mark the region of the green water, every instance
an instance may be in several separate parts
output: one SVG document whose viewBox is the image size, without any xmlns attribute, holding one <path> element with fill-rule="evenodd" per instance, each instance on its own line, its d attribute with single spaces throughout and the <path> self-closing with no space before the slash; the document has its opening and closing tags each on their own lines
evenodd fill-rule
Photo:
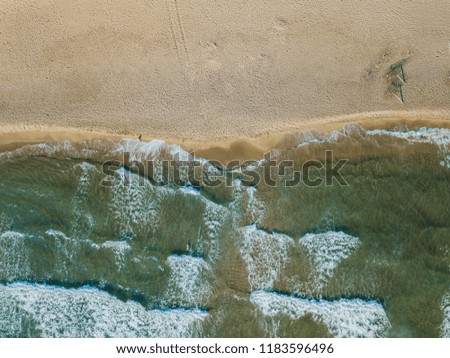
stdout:
<svg viewBox="0 0 450 358">
<path fill-rule="evenodd" d="M 448 130 L 424 131 L 393 135 L 383 133 L 341 135 L 337 141 L 320 138 L 298 147 L 299 136 L 291 136 L 276 153 L 277 160 L 292 159 L 298 168 L 308 158 L 322 159 L 325 150 L 333 150 L 336 158 L 351 159 L 340 172 L 349 185 L 285 187 L 282 176 L 276 177 L 277 185 L 243 186 L 237 175 L 231 186 L 192 188 L 173 185 L 154 186 L 146 179 L 122 170 L 129 179 L 131 185 L 102 186 L 102 161 L 119 157 L 125 148 L 112 143 L 89 142 L 78 145 L 58 144 L 31 146 L 0 154 L 0 337 L 179 336 L 222 337 L 326 337 L 330 336 L 435 337 L 449 336 L 450 250 L 450 170 L 447 166 Z M 166 144 L 128 142 L 136 152 L 155 157 L 168 148 Z"/>
</svg>

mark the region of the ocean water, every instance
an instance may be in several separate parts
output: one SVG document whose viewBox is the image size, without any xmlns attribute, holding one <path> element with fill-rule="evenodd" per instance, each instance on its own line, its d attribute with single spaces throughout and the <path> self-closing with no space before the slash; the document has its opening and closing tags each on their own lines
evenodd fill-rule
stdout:
<svg viewBox="0 0 450 358">
<path fill-rule="evenodd" d="M 334 160 L 349 159 L 340 171 L 347 184 L 309 186 L 304 183 L 286 186 L 286 173 L 272 172 L 273 183 L 248 184 L 242 168 L 226 170 L 231 179 L 217 186 L 169 181 L 164 186 L 164 160 L 200 162 L 208 176 L 223 173 L 224 169 L 201 158 L 195 158 L 180 147 L 159 141 L 147 143 L 126 139 L 118 143 L 97 140 L 80 143 L 60 142 L 29 145 L 0 152 L 0 337 L 450 337 L 450 130 L 437 128 L 423 128 L 413 131 L 366 130 L 350 124 L 341 131 L 325 134 L 315 131 L 291 134 L 270 153 L 275 161 L 291 160 L 294 168 L 300 170 L 309 160 L 326 161 L 325 152 L 332 151 Z M 105 185 L 104 161 L 121 159 L 124 152 L 129 152 L 129 161 L 111 170 L 115 185 Z M 131 164 L 152 159 L 155 171 L 152 179 Z M 260 174 L 265 162 L 260 158 L 251 168 Z M 326 170 L 314 170 L 315 178 L 325 179 Z"/>
</svg>

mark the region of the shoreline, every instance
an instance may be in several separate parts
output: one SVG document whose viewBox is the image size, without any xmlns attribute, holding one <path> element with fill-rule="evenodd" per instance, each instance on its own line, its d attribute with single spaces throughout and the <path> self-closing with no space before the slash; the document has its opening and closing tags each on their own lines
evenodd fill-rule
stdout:
<svg viewBox="0 0 450 358">
<path fill-rule="evenodd" d="M 345 122 L 353 121 L 369 127 L 391 126 L 391 122 L 414 122 L 425 117 L 424 125 L 450 118 L 450 83 L 448 61 L 448 23 L 450 4 L 449 0 L 434 0 L 432 9 L 424 0 L 410 0 L 407 7 L 401 2 L 390 0 L 369 3 L 356 0 L 319 2 L 310 0 L 286 2 L 267 0 L 262 7 L 257 1 L 231 1 L 219 6 L 215 1 L 184 1 L 152 2 L 140 0 L 118 4 L 103 0 L 78 6 L 44 0 L 25 2 L 6 0 L 0 16 L 0 79 L 0 120 L 4 143 L 38 142 L 49 139 L 65 139 L 138 137 L 142 133 L 145 141 L 155 138 L 178 144 L 189 150 L 235 156 L 252 155 L 266 150 L 281 140 L 286 133 L 314 129 L 326 131 L 339 128 Z M 398 77 L 403 87 L 400 97 Z"/>
<path fill-rule="evenodd" d="M 163 140 L 169 144 L 175 144 L 190 152 L 194 152 L 201 157 L 218 160 L 237 159 L 245 160 L 261 158 L 264 154 L 281 142 L 285 136 L 291 133 L 314 130 L 325 132 L 330 132 L 334 130 L 341 130 L 346 123 L 356 123 L 367 129 L 384 129 L 391 130 L 398 126 L 406 126 L 410 131 L 421 127 L 440 128 L 450 128 L 450 111 L 440 111 L 399 111 L 369 112 L 347 115 L 321 118 L 303 121 L 294 126 L 289 126 L 269 132 L 257 133 L 252 137 L 231 137 L 193 138 L 153 136 L 142 133 L 142 141 L 147 142 L 156 139 Z M 34 144 L 52 141 L 60 141 L 67 140 L 76 143 L 86 140 L 102 139 L 117 142 L 124 138 L 138 138 L 141 133 L 117 133 L 96 129 L 44 126 L 18 126 L 4 127 L 0 129 L 0 152 L 14 149 L 29 144 Z"/>
</svg>

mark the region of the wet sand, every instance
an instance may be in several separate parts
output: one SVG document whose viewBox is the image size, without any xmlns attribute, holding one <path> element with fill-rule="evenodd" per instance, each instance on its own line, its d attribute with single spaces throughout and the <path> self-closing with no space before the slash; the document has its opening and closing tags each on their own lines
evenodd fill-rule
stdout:
<svg viewBox="0 0 450 358">
<path fill-rule="evenodd" d="M 294 127 L 289 127 L 283 130 L 263 133 L 253 137 L 240 136 L 236 137 L 214 138 L 204 140 L 176 137 L 151 136 L 145 133 L 134 133 L 122 134 L 97 130 L 85 130 L 74 128 L 50 127 L 41 127 L 18 129 L 11 127 L 4 127 L 0 129 L 0 151 L 10 150 L 25 144 L 68 140 L 76 143 L 84 140 L 99 139 L 107 139 L 116 142 L 125 137 L 137 139 L 142 134 L 141 141 L 149 141 L 155 139 L 161 139 L 170 144 L 178 144 L 186 150 L 193 152 L 199 157 L 217 160 L 224 162 L 231 160 L 258 160 L 273 147 L 279 147 L 286 135 L 295 132 L 302 132 L 312 130 L 318 130 L 325 132 L 342 129 L 346 123 L 356 123 L 368 129 L 387 129 L 391 130 L 397 128 L 413 130 L 423 127 L 450 128 L 450 112 L 440 111 L 418 111 L 414 112 L 386 112 L 364 113 L 333 118 L 324 118 L 306 122 Z"/>
</svg>

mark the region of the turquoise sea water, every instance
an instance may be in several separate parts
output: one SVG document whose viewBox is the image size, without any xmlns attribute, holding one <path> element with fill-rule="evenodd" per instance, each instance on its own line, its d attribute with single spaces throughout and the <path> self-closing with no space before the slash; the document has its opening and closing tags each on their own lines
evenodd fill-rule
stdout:
<svg viewBox="0 0 450 358">
<path fill-rule="evenodd" d="M 348 184 L 311 187 L 301 183 L 293 187 L 286 187 L 283 175 L 274 173 L 276 185 L 246 186 L 238 169 L 228 186 L 155 185 L 129 168 L 115 168 L 112 175 L 119 179 L 114 186 L 102 186 L 104 161 L 120 159 L 125 151 L 137 160 L 171 158 L 190 158 L 181 148 L 158 141 L 147 143 L 124 139 L 120 144 L 104 141 L 48 143 L 26 146 L 0 153 L 0 337 L 299 337 L 450 337 L 450 130 L 422 128 L 416 131 L 371 131 L 349 126 L 344 131 L 325 134 L 317 132 L 293 133 L 271 154 L 276 161 L 292 160 L 296 169 L 309 159 L 323 160 L 325 151 L 332 150 L 336 159 L 350 159 L 340 172 Z M 254 171 L 259 171 L 263 161 L 253 164 Z M 208 170 L 218 171 L 204 161 Z M 325 174 L 320 170 L 316 174 L 319 179 Z"/>
</svg>

